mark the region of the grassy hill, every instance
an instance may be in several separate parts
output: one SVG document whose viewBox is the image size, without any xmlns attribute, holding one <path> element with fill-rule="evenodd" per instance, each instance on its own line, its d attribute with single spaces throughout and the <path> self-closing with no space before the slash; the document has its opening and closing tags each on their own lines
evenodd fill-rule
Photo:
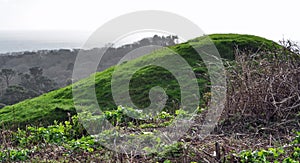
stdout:
<svg viewBox="0 0 300 163">
<path fill-rule="evenodd" d="M 0 110 L 0 123 L 19 125 L 32 124 L 39 124 L 46 125 L 50 124 L 55 120 L 59 120 L 59 121 L 68 119 L 68 112 L 72 115 L 76 114 L 72 97 L 72 85 L 66 87 L 43 95 L 33 99 L 26 100 L 20 103 L 10 106 L 8 106 Z M 172 74 L 168 71 L 160 67 L 154 66 L 148 66 L 137 71 L 133 76 L 130 83 L 130 94 L 134 104 L 140 107 L 147 107 L 150 103 L 148 95 L 151 88 L 155 86 L 160 86 L 165 89 L 169 98 L 165 110 L 172 112 L 179 104 L 180 98 L 180 88 L 178 83 Z M 234 60 L 234 50 L 236 46 L 240 49 L 252 51 L 265 50 L 270 50 L 279 46 L 277 43 L 260 37 L 250 35 L 228 34 L 214 34 L 209 36 L 218 50 L 222 58 L 230 60 Z M 200 57 L 192 47 L 191 45 L 198 47 L 204 46 L 203 37 L 199 37 L 191 40 L 187 43 L 180 44 L 170 47 L 170 49 L 181 55 L 191 66 L 196 75 L 198 84 L 200 89 L 200 95 L 202 95 L 210 90 L 209 87 L 210 83 L 209 78 L 206 74 L 207 70 Z M 99 106 L 103 110 L 111 110 L 117 108 L 112 96 L 111 89 L 111 78 L 115 67 L 112 67 L 92 75 L 88 78 L 82 80 L 75 84 L 88 90 L 93 87 L 93 79 L 95 74 L 96 93 Z M 121 66 L 133 66 L 139 63 L 147 63 L 154 59 L 163 59 L 167 57 L 163 49 L 120 65 Z M 199 104 L 203 104 L 205 103 L 204 99 L 200 99 Z M 82 92 L 82 96 L 88 93 Z"/>
</svg>

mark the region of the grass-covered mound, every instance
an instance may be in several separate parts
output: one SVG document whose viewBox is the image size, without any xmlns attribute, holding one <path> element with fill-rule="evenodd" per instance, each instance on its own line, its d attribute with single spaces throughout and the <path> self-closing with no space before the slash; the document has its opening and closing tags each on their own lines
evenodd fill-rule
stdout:
<svg viewBox="0 0 300 163">
<path fill-rule="evenodd" d="M 11 124 L 33 124 L 40 123 L 44 125 L 53 122 L 53 120 L 66 120 L 68 117 L 68 113 L 75 114 L 75 110 L 72 97 L 72 86 L 67 86 L 67 87 L 48 93 L 36 98 L 23 101 L 23 102 L 10 106 L 8 106 L 0 110 L 0 123 Z M 160 86 L 165 89 L 168 96 L 167 106 L 165 109 L 171 112 L 178 108 L 180 100 L 180 88 L 177 81 L 171 73 L 157 66 L 148 66 L 136 72 L 130 82 L 130 94 L 133 101 L 138 107 L 147 107 L 150 102 L 148 95 L 150 89 L 154 86 Z M 236 47 L 247 50 L 256 51 L 267 51 L 277 47 L 279 47 L 279 45 L 272 41 L 259 37 L 250 35 L 228 34 L 215 34 L 210 36 L 211 39 L 220 53 L 222 58 L 232 60 L 234 57 L 234 51 Z M 200 57 L 192 47 L 200 47 L 204 45 L 203 37 L 199 37 L 188 42 L 176 45 L 169 48 L 182 56 L 191 66 L 196 75 L 200 91 L 200 97 L 210 90 L 209 87 L 210 83 L 206 68 L 202 62 Z M 112 67 L 102 72 L 96 73 L 95 78 L 96 91 L 98 103 L 102 110 L 109 110 L 116 109 L 117 107 L 114 102 L 111 92 L 111 77 L 115 67 Z M 141 62 L 146 63 L 153 59 L 165 59 L 164 50 L 162 49 L 140 58 L 125 63 L 125 65 L 133 65 Z M 91 77 L 81 80 L 76 84 L 83 88 L 89 88 L 93 87 L 93 74 Z M 202 98 L 199 103 L 204 104 L 204 99 Z M 86 94 L 84 91 L 82 94 Z"/>
</svg>

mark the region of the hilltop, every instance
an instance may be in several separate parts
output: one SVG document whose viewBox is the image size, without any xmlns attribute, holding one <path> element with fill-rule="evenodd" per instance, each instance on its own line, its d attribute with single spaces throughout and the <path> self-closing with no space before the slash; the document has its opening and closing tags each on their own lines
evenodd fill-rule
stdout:
<svg viewBox="0 0 300 163">
<path fill-rule="evenodd" d="M 51 124 L 55 120 L 65 120 L 68 118 L 67 113 L 76 114 L 72 98 L 72 85 L 59 89 L 32 99 L 27 100 L 11 106 L 8 106 L 0 110 L 0 120 L 2 123 L 23 124 L 41 123 L 42 124 Z M 180 100 L 180 93 L 178 84 L 173 76 L 168 72 L 159 67 L 146 67 L 135 73 L 131 81 L 131 93 L 133 101 L 140 107 L 146 107 L 150 103 L 148 95 L 149 89 L 153 86 L 161 86 L 164 88 L 168 88 L 166 92 L 170 98 L 167 102 L 167 109 L 175 111 L 173 107 L 178 105 Z M 277 43 L 257 36 L 233 34 L 214 34 L 209 36 L 218 50 L 222 58 L 229 60 L 233 60 L 235 57 L 234 52 L 236 47 L 254 52 L 259 51 L 268 51 L 280 46 Z M 209 79 L 206 74 L 207 70 L 203 65 L 200 57 L 191 46 L 200 46 L 203 44 L 202 39 L 204 37 L 200 37 L 189 41 L 189 42 L 168 47 L 179 54 L 192 66 L 193 70 L 198 75 L 198 82 L 200 89 L 200 94 L 202 95 L 209 91 Z M 103 71 L 95 74 L 97 89 L 98 104 L 102 110 L 112 110 L 117 108 L 114 103 L 111 93 L 111 86 L 110 88 L 111 77 L 114 67 L 111 67 Z M 147 59 L 151 60 L 151 56 L 155 56 L 163 58 L 164 54 L 163 50 L 159 50 L 148 55 L 141 59 L 136 59 L 147 63 Z M 91 86 L 93 77 L 92 76 L 88 78 L 80 81 L 81 87 L 88 88 Z M 141 83 L 147 83 L 147 89 Z M 204 99 L 201 99 L 200 104 L 204 104 Z M 164 76 L 165 82 L 159 79 Z M 130 61 L 134 63 L 138 61 Z"/>
</svg>

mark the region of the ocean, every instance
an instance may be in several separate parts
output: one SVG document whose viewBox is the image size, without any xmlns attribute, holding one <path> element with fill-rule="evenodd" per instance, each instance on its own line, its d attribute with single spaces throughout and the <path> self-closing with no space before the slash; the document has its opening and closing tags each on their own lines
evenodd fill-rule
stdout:
<svg viewBox="0 0 300 163">
<path fill-rule="evenodd" d="M 32 51 L 45 50 L 62 49 L 66 49 L 81 48 L 85 42 L 88 38 L 89 34 L 88 32 L 76 31 L 0 31 L 0 54 L 11 53 L 11 52 Z"/>
</svg>

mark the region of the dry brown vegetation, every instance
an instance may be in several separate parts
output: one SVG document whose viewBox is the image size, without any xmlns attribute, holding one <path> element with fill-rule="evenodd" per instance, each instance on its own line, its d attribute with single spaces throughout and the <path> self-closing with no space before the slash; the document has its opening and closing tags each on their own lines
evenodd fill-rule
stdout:
<svg viewBox="0 0 300 163">
<path fill-rule="evenodd" d="M 236 61 L 232 63 L 227 62 L 228 91 L 226 107 L 222 118 L 224 123 L 221 126 L 220 131 L 225 130 L 221 127 L 230 127 L 230 132 L 243 132 L 247 131 L 257 133 L 261 132 L 274 133 L 289 134 L 294 130 L 299 130 L 300 93 L 300 66 L 299 47 L 291 41 L 284 41 L 280 42 L 285 46 L 281 49 L 270 52 L 258 52 L 254 53 L 236 49 L 235 58 L 236 56 Z"/>
</svg>

